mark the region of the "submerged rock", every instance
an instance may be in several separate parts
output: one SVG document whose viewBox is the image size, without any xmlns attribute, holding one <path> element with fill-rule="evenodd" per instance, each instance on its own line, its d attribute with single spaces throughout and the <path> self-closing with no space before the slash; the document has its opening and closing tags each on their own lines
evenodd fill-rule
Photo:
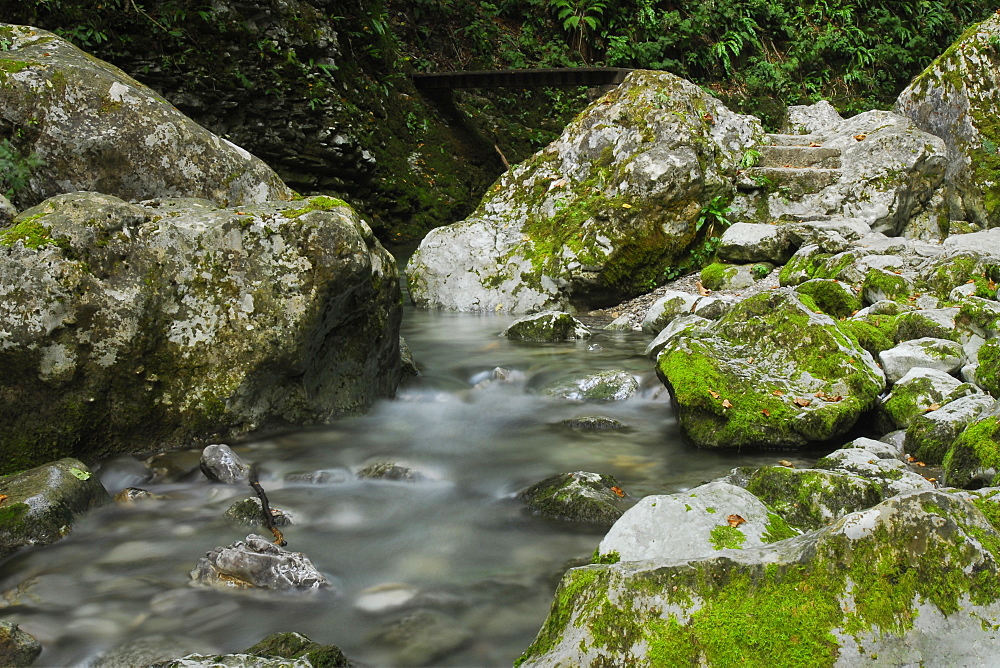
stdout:
<svg viewBox="0 0 1000 668">
<path fill-rule="evenodd" d="M 624 371 L 604 371 L 582 378 L 559 382 L 547 387 L 544 392 L 548 395 L 576 401 L 623 401 L 635 395 L 639 389 L 639 383 L 631 373 Z"/>
<path fill-rule="evenodd" d="M 48 544 L 56 541 L 68 533 L 77 517 L 93 508 L 111 502 L 110 497 L 99 481 L 83 463 L 75 459 L 67 458 L 0 479 L 0 491 L 5 497 L 0 508 L 0 559 L 23 546 Z"/>
<path fill-rule="evenodd" d="M 324 589 L 331 586 L 327 579 L 315 568 L 310 560 L 302 553 L 292 552 L 272 543 L 262 536 L 251 534 L 243 541 L 238 541 L 226 547 L 217 548 L 207 553 L 207 557 L 200 560 L 190 574 L 195 583 L 207 585 L 220 589 L 268 589 L 282 591 L 306 591 Z"/>
<path fill-rule="evenodd" d="M 970 502 L 938 491 L 921 491 L 893 497 L 872 508 L 849 515 L 820 530 L 767 545 L 725 551 L 717 556 L 627 561 L 571 569 L 564 575 L 547 621 L 519 661 L 519 666 L 587 665 L 641 666 L 708 665 L 864 665 L 876 657 L 902 665 L 985 665 L 993 662 L 996 647 L 992 627 L 981 622 L 1000 615 L 1000 534 Z"/>
<path fill-rule="evenodd" d="M 0 392 L 19 399 L 0 415 L 0 439 L 6 446 L 0 473 L 71 453 L 90 460 L 117 453 L 139 453 L 190 444 L 194 440 L 239 435 L 265 426 L 310 423 L 366 409 L 376 398 L 393 394 L 400 378 L 398 325 L 401 316 L 396 263 L 375 239 L 369 227 L 343 202 L 327 197 L 222 209 L 202 200 L 154 200 L 138 205 L 95 193 L 73 193 L 52 198 L 19 216 L 15 227 L 0 231 L 0 335 Z"/>
<path fill-rule="evenodd" d="M 414 611 L 376 631 L 373 635 L 374 640 L 391 651 L 396 665 L 426 665 L 458 649 L 473 639 L 474 635 L 470 630 L 453 618 L 439 611 L 422 609 Z"/>
<path fill-rule="evenodd" d="M 720 211 L 734 193 L 733 181 L 745 151 L 759 144 L 764 134 L 757 118 L 732 113 L 718 100 L 691 83 L 665 72 L 633 71 L 620 86 L 597 101 L 570 123 L 558 140 L 506 173 L 467 220 L 429 232 L 406 267 L 411 297 L 416 305 L 471 311 L 502 311 L 515 313 L 607 305 L 639 293 L 662 280 L 663 272 L 687 257 L 689 248 L 698 241 L 699 220 L 705 211 Z"/>
<path fill-rule="evenodd" d="M 610 526 L 621 516 L 628 504 L 624 501 L 626 494 L 612 476 L 588 472 L 576 472 L 553 475 L 518 493 L 517 497 L 533 512 L 551 519 Z"/>
<path fill-rule="evenodd" d="M 257 496 L 241 500 L 235 503 L 226 510 L 225 515 L 240 525 L 256 527 L 267 528 L 263 512 L 263 504 Z M 292 518 L 285 512 L 276 508 L 271 508 L 273 524 L 277 526 L 285 526 L 293 524 Z"/>
<path fill-rule="evenodd" d="M 563 420 L 558 424 L 577 430 L 591 430 L 595 431 L 612 430 L 621 430 L 627 428 L 625 424 L 618 420 L 607 416 L 581 416 Z"/>
<path fill-rule="evenodd" d="M 413 482 L 419 480 L 422 476 L 409 467 L 399 465 L 392 462 L 377 462 L 364 467 L 356 472 L 356 477 L 360 479 L 385 480 Z"/>
<path fill-rule="evenodd" d="M 0 620 L 0 666 L 9 666 L 13 667 L 30 666 L 42 652 L 42 647 L 36 638 L 19 628 L 17 624 Z"/>
<path fill-rule="evenodd" d="M 99 191 L 131 201 L 159 197 L 204 197 L 222 206 L 238 206 L 292 198 L 292 192 L 267 165 L 241 148 L 197 125 L 154 91 L 117 68 L 90 55 L 55 34 L 36 28 L 3 24 L 6 66 L 0 74 L 0 107 L 6 124 L 33 130 L 19 135 L 16 145 L 22 154 L 36 153 L 43 163 L 32 171 L 18 198 L 28 206 L 54 195 L 72 191 Z"/>
</svg>

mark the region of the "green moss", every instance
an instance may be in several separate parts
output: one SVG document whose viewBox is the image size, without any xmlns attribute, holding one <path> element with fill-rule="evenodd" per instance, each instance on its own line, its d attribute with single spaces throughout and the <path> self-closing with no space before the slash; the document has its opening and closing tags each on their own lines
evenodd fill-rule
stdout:
<svg viewBox="0 0 1000 668">
<path fill-rule="evenodd" d="M 785 519 L 787 525 L 806 530 L 819 528 L 847 514 L 873 506 L 883 500 L 882 490 L 876 483 L 853 476 L 820 470 L 798 469 L 776 466 L 760 468 L 748 481 L 747 490 L 759 498 L 778 516 Z"/>
<path fill-rule="evenodd" d="M 595 551 L 592 557 L 591 563 L 598 564 L 612 564 L 617 563 L 621 560 L 620 553 L 616 551 L 612 551 L 602 555 L 597 548 Z"/>
<path fill-rule="evenodd" d="M 21 533 L 24 528 L 23 521 L 30 511 L 30 507 L 24 503 L 7 504 L 0 505 L 0 534 L 7 533 L 14 535 Z"/>
<path fill-rule="evenodd" d="M 979 349 L 978 356 L 979 366 L 976 371 L 976 380 L 978 385 L 995 397 L 1000 397 L 1000 338 L 991 338 Z"/>
<path fill-rule="evenodd" d="M 68 241 L 64 239 L 53 239 L 50 228 L 40 223 L 39 220 L 47 214 L 38 214 L 22 219 L 13 226 L 0 233 L 0 245 L 11 246 L 20 241 L 26 248 L 35 249 L 50 245 L 54 245 L 64 249 L 69 247 Z"/>
<path fill-rule="evenodd" d="M 705 267 L 701 270 L 700 277 L 702 283 L 705 288 L 712 290 L 717 290 L 722 289 L 728 279 L 735 275 L 737 269 L 734 265 L 730 265 L 716 262 Z"/>
<path fill-rule="evenodd" d="M 295 209 L 287 209 L 282 212 L 287 218 L 297 218 L 312 211 L 327 211 L 341 207 L 350 207 L 347 203 L 342 200 L 326 196 L 315 196 L 305 199 L 306 206 Z"/>
<path fill-rule="evenodd" d="M 839 328 L 862 348 L 877 357 L 879 353 L 895 346 L 896 325 L 898 316 L 875 315 L 860 319 L 848 319 L 837 323 Z"/>
<path fill-rule="evenodd" d="M 834 318 L 845 318 L 852 315 L 863 307 L 862 301 L 851 288 L 834 279 L 815 279 L 799 284 L 795 290 L 801 294 L 809 296 L 820 310 Z"/>
<path fill-rule="evenodd" d="M 968 426 L 957 438 L 945 457 L 943 463 L 945 480 L 947 484 L 958 487 L 967 487 L 973 484 L 976 476 L 989 469 L 1000 470 L 1000 418 L 990 417 Z"/>
<path fill-rule="evenodd" d="M 870 302 L 882 298 L 897 301 L 906 299 L 912 293 L 912 286 L 903 276 L 883 269 L 871 268 L 866 274 L 862 283 L 863 292 Z"/>
<path fill-rule="evenodd" d="M 738 528 L 727 524 L 714 527 L 710 533 L 710 537 L 709 541 L 715 550 L 729 549 L 741 549 L 746 539 L 745 534 Z"/>
<path fill-rule="evenodd" d="M 768 513 L 768 518 L 762 538 L 764 543 L 773 543 L 800 535 L 800 532 L 794 529 L 780 516 L 774 513 Z"/>
</svg>

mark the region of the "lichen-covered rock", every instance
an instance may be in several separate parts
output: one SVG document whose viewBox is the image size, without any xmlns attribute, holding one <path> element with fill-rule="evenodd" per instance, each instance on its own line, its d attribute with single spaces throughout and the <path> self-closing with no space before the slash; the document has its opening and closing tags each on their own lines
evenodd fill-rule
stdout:
<svg viewBox="0 0 1000 668">
<path fill-rule="evenodd" d="M 91 461 L 115 453 L 141 453 L 217 436 L 225 439 L 270 424 L 310 423 L 366 409 L 376 398 L 393 394 L 400 378 L 398 325 L 401 316 L 397 265 L 351 208 L 330 197 L 314 197 L 303 201 L 220 209 L 203 200 L 153 200 L 137 205 L 94 193 L 73 193 L 52 198 L 19 216 L 16 226 L 0 231 L 0 399 L 7 408 L 0 415 L 0 439 L 6 446 L 0 471 L 18 469 L 69 454 Z"/>
<path fill-rule="evenodd" d="M 975 421 L 969 424 L 952 443 L 944 459 L 944 482 L 948 485 L 961 488 L 972 488 L 992 485 L 998 483 L 997 474 L 1000 469 L 1000 403 L 980 414 Z"/>
<path fill-rule="evenodd" d="M 812 530 L 826 525 L 851 513 L 876 505 L 885 498 L 881 487 L 877 482 L 851 473 L 816 469 L 798 469 L 781 466 L 759 468 L 747 481 L 747 490 L 758 498 L 791 526 L 804 530 Z"/>
<path fill-rule="evenodd" d="M 0 70 L 0 116 L 9 126 L 32 129 L 19 135 L 15 143 L 22 154 L 36 153 L 44 163 L 33 170 L 18 199 L 24 205 L 34 205 L 48 197 L 69 191 L 96 190 L 131 201 L 156 197 L 204 197 L 224 206 L 237 206 L 291 198 L 292 193 L 269 167 L 246 151 L 199 126 L 148 87 L 142 85 L 117 68 L 91 56 L 55 34 L 35 28 L 0 24 L 5 45 L 4 65 Z"/>
<path fill-rule="evenodd" d="M 929 337 L 923 337 L 905 341 L 890 349 L 882 351 L 878 356 L 889 383 L 894 383 L 900 380 L 914 367 L 930 368 L 950 374 L 955 373 L 963 366 L 965 359 L 962 345 L 952 340 Z"/>
<path fill-rule="evenodd" d="M 635 395 L 639 389 L 639 383 L 631 373 L 624 371 L 604 371 L 584 377 L 558 382 L 547 387 L 544 392 L 548 395 L 576 401 L 623 401 Z"/>
<path fill-rule="evenodd" d="M 870 354 L 841 332 L 829 316 L 819 313 L 810 299 L 786 288 L 755 295 L 741 302 L 708 328 L 687 330 L 670 339 L 658 357 L 657 372 L 676 402 L 679 422 L 686 436 L 699 446 L 724 449 L 801 447 L 811 442 L 828 440 L 847 432 L 864 412 L 872 408 L 886 381 Z"/>
<path fill-rule="evenodd" d="M 873 657 L 899 665 L 989 665 L 995 661 L 995 632 L 989 622 L 1000 614 L 1000 534 L 970 502 L 939 491 L 920 491 L 894 497 L 815 532 L 763 546 L 727 551 L 714 557 L 597 564 L 569 570 L 563 577 L 547 620 L 519 661 L 520 668 L 562 665 L 603 666 L 759 665 L 854 666 L 871 664 Z"/>
<path fill-rule="evenodd" d="M 905 433 L 905 447 L 907 452 L 920 461 L 931 464 L 940 464 L 958 435 L 985 411 L 997 404 L 994 398 L 985 394 L 973 394 L 953 400 L 937 409 L 919 414 L 911 419 Z"/>
<path fill-rule="evenodd" d="M 997 147 L 1000 142 L 1000 128 L 996 121 L 996 93 L 1000 80 L 997 70 L 998 59 L 995 42 L 1000 32 L 1000 16 L 991 16 L 984 21 L 971 27 L 904 90 L 897 100 L 893 110 L 910 118 L 923 130 L 942 138 L 947 146 L 948 161 L 945 174 L 950 217 L 954 220 L 968 220 L 983 227 L 994 227 L 1000 223 L 1000 212 L 996 193 L 1000 187 L 1000 158 Z"/>
<path fill-rule="evenodd" d="M 110 497 L 99 481 L 82 462 L 71 458 L 63 459 L 19 473 L 0 478 L 0 491 L 6 497 L 0 507 L 0 559 L 22 546 L 48 544 L 56 541 L 69 532 L 76 518 L 92 508 L 110 502 Z"/>
<path fill-rule="evenodd" d="M 0 620 L 0 665 L 16 667 L 23 666 L 31 666 L 41 653 L 42 647 L 36 638 L 19 628 L 17 624 Z"/>
<path fill-rule="evenodd" d="M 828 100 L 821 100 L 811 105 L 790 105 L 787 110 L 787 118 L 783 130 L 790 134 L 808 134 L 824 132 L 836 128 L 844 119 Z"/>
<path fill-rule="evenodd" d="M 956 340 L 960 337 L 956 329 L 956 323 L 955 319 L 959 313 L 959 308 L 953 307 L 938 308 L 922 309 L 900 314 L 896 322 L 895 337 L 898 342 L 923 338 L 932 338 Z"/>
<path fill-rule="evenodd" d="M 568 313 L 552 311 L 544 312 L 520 318 L 512 323 L 503 331 L 502 335 L 512 340 L 546 342 L 550 342 L 583 339 L 591 336 L 590 330 L 580 321 Z"/>
<path fill-rule="evenodd" d="M 942 407 L 950 402 L 965 396 L 982 393 L 977 387 L 960 381 L 944 372 L 929 368 L 913 367 L 901 379 L 894 384 L 891 392 L 884 400 L 882 409 L 897 429 L 907 429 L 911 421 L 922 413 Z"/>
<path fill-rule="evenodd" d="M 625 500 L 625 493 L 612 476 L 588 472 L 575 472 L 553 475 L 519 492 L 517 496 L 533 512 L 547 518 L 607 526 L 611 526 L 622 514 L 629 504 Z"/>
<path fill-rule="evenodd" d="M 687 491 L 669 495 L 646 496 L 630 508 L 616 521 L 598 547 L 597 559 L 603 561 L 640 561 L 648 559 L 670 560 L 707 557 L 720 550 L 752 547 L 786 537 L 782 520 L 771 513 L 759 499 L 744 489 L 724 482 L 712 482 Z"/>
<path fill-rule="evenodd" d="M 693 84 L 665 72 L 635 71 L 621 85 L 583 111 L 555 142 L 503 175 L 468 220 L 429 232 L 407 266 L 411 297 L 417 305 L 461 310 L 523 312 L 614 303 L 645 290 L 662 279 L 663 272 L 686 259 L 688 250 L 712 225 L 699 229 L 704 210 L 719 211 L 734 194 L 733 180 L 745 151 L 761 142 L 764 133 L 757 119 L 735 114 Z"/>
<path fill-rule="evenodd" d="M 267 589 L 281 591 L 306 591 L 323 589 L 332 586 L 304 554 L 287 550 L 256 534 L 249 534 L 246 539 L 210 551 L 205 558 L 201 558 L 190 574 L 194 582 L 222 589 Z"/>
</svg>

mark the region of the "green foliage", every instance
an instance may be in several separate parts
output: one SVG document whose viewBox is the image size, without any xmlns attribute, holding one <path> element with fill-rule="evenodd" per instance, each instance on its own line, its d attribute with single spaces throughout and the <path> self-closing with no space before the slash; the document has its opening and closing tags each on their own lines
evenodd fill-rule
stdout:
<svg viewBox="0 0 1000 668">
<path fill-rule="evenodd" d="M 26 185 L 33 169 L 42 165 L 45 162 L 34 153 L 25 156 L 12 145 L 8 139 L 0 140 L 0 188 L 8 199 L 15 200 L 18 194 Z"/>
<path fill-rule="evenodd" d="M 585 39 L 589 34 L 598 30 L 600 23 L 598 16 L 603 14 L 607 4 L 606 0 L 550 0 L 550 4 L 555 10 L 564 29 L 573 32 L 576 37 L 575 48 L 586 63 L 589 49 L 585 48 Z"/>
</svg>

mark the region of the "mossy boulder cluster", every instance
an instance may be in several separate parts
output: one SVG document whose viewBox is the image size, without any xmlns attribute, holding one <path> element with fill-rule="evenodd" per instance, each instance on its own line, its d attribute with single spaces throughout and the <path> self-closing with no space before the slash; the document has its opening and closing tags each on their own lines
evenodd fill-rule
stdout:
<svg viewBox="0 0 1000 668">
<path fill-rule="evenodd" d="M 614 303 L 654 286 L 667 268 L 677 265 L 699 241 L 707 212 L 722 208 L 735 194 L 734 178 L 745 153 L 762 142 L 764 133 L 757 119 L 733 113 L 694 84 L 664 72 L 635 71 L 620 86 L 592 104 L 567 127 L 560 138 L 501 177 L 471 216 L 459 223 L 430 232 L 407 265 L 411 296 L 416 304 L 467 311 L 499 311 L 519 313 Z"/>
</svg>

